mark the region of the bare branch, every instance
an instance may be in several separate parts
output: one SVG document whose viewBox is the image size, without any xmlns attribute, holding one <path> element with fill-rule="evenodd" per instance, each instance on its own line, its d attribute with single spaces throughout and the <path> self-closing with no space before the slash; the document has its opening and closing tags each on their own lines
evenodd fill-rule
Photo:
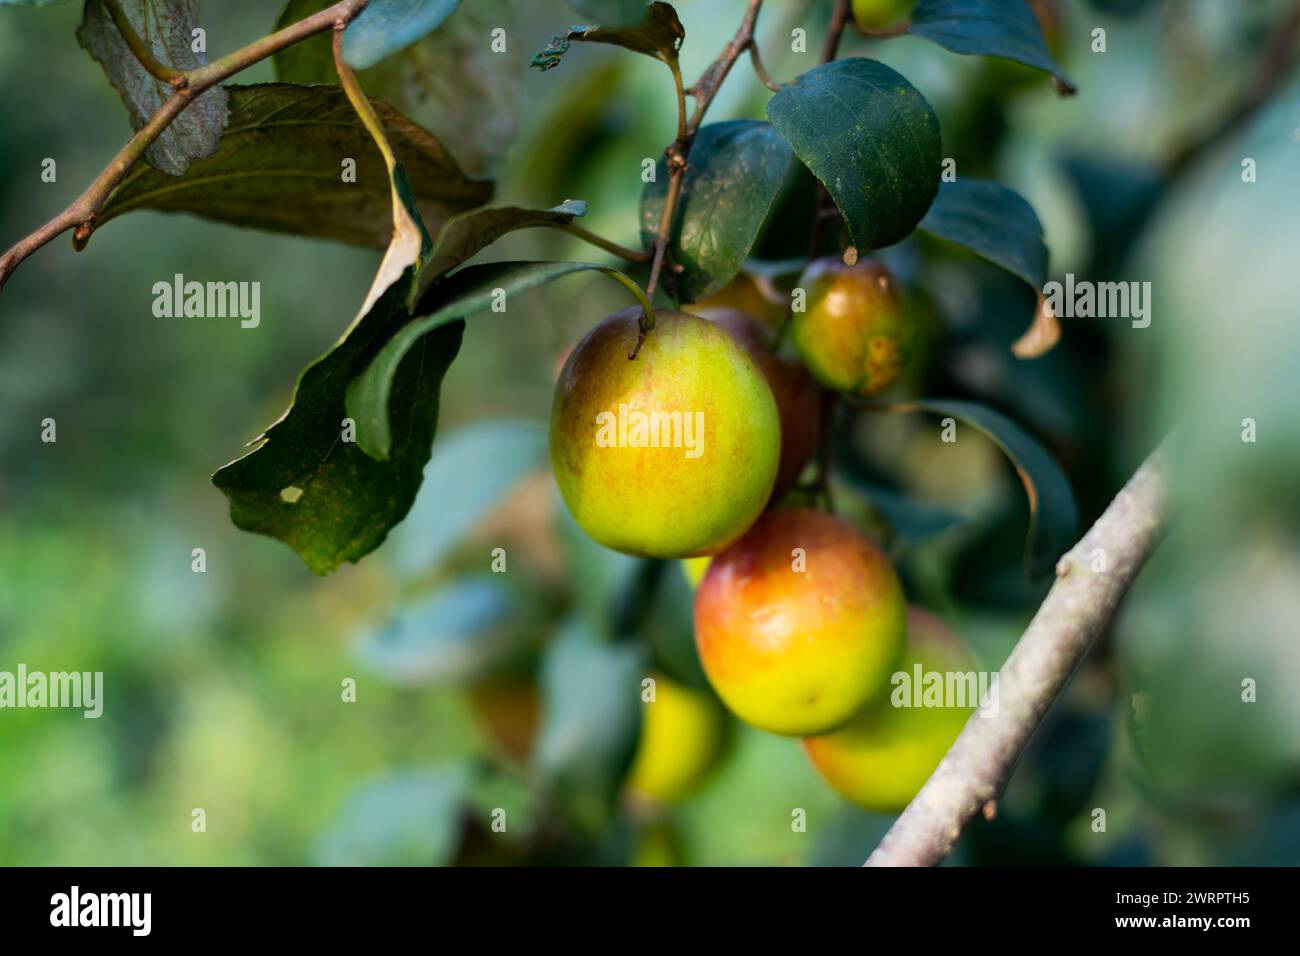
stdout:
<svg viewBox="0 0 1300 956">
<path fill-rule="evenodd" d="M 145 125 L 141 127 L 86 190 L 65 210 L 16 244 L 0 257 L 0 290 L 18 265 L 34 252 L 67 230 L 74 230 L 74 247 L 82 248 L 93 230 L 96 215 L 104 202 L 130 169 L 177 116 L 204 91 L 257 62 L 308 37 L 351 21 L 367 4 L 369 0 L 341 0 L 331 6 L 207 65 L 177 75 L 170 80 L 175 90 Z"/>
<path fill-rule="evenodd" d="M 988 717 L 973 715 L 941 763 L 868 859 L 867 866 L 934 866 L 945 858 L 969 821 L 979 812 L 996 813 L 996 801 L 1028 741 L 1120 601 L 1165 531 L 1168 519 L 1167 457 L 1170 441 L 1168 437 L 1132 477 L 1089 531 L 1057 564 L 1057 581 L 998 674 L 998 714 Z M 1094 557 L 1100 549 L 1107 570 L 1094 572 Z"/>
</svg>

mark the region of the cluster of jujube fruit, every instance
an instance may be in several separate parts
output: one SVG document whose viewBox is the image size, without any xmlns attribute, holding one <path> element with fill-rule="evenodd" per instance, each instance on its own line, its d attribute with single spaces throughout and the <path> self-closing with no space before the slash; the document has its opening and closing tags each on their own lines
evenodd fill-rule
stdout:
<svg viewBox="0 0 1300 956">
<path fill-rule="evenodd" d="M 853 525 L 811 506 L 795 485 L 820 445 L 826 390 L 870 397 L 893 383 L 916 356 L 915 317 L 891 273 L 878 261 L 829 258 L 812 262 L 797 285 L 803 308 L 763 319 L 734 307 L 735 296 L 699 303 L 695 314 L 661 309 L 638 351 L 641 310 L 627 309 L 600 322 L 573 350 L 559 376 L 551 418 L 551 461 L 563 499 L 580 527 L 596 541 L 627 554 L 662 559 L 685 559 L 693 581 L 695 641 L 701 664 L 717 696 L 738 718 L 774 734 L 800 737 L 815 767 L 836 790 L 852 801 L 879 811 L 899 810 L 915 793 L 959 732 L 969 712 L 959 708 L 905 709 L 891 706 L 891 675 L 917 665 L 936 670 L 968 669 L 962 646 L 936 618 L 908 608 L 900 581 L 884 552 Z M 667 802 L 688 792 L 711 765 L 724 734 L 712 696 L 680 687 L 660 676 L 630 780 L 633 792 Z M 786 348 L 776 350 L 774 320 L 785 323 Z"/>
</svg>

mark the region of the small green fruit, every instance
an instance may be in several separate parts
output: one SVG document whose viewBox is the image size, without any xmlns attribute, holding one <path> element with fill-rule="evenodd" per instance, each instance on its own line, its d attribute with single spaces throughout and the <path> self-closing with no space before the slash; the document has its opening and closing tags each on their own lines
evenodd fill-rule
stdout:
<svg viewBox="0 0 1300 956">
<path fill-rule="evenodd" d="M 632 308 L 612 315 L 593 328 L 570 355 L 559 375 L 551 417 L 550 444 L 553 470 L 564 501 L 580 527 L 595 540 L 611 548 L 634 555 L 670 559 L 717 553 L 741 536 L 761 513 L 770 495 L 777 472 L 781 443 L 779 418 L 772 391 L 751 356 L 722 328 L 696 315 L 657 309 L 655 323 L 634 360 L 627 358 L 637 341 L 640 309 Z"/>
<path fill-rule="evenodd" d="M 896 380 L 913 352 L 913 332 L 908 321 L 905 303 L 891 274 L 880 262 L 868 259 L 849 267 L 836 258 L 823 258 L 809 265 L 799 283 L 806 295 L 805 308 L 792 314 L 792 339 L 806 365 L 824 385 L 837 390 L 867 396 L 879 392 Z"/>
<path fill-rule="evenodd" d="M 664 804 L 679 801 L 695 790 L 715 764 L 726 743 L 727 716 L 710 693 L 676 683 L 658 673 L 655 677 L 655 701 L 643 703 L 643 722 L 640 740 L 627 781 L 627 789 L 638 798 Z"/>
<path fill-rule="evenodd" d="M 954 742 L 970 716 L 971 707 L 911 707 L 893 706 L 904 688 L 901 682 L 888 697 L 875 702 L 834 733 L 804 740 L 804 749 L 820 775 L 843 797 L 867 809 L 885 814 L 900 811 L 910 802 Z M 909 608 L 907 650 L 899 672 L 914 679 L 916 665 L 920 665 L 923 673 L 969 672 L 973 664 L 958 640 L 938 618 L 916 608 Z"/>
</svg>

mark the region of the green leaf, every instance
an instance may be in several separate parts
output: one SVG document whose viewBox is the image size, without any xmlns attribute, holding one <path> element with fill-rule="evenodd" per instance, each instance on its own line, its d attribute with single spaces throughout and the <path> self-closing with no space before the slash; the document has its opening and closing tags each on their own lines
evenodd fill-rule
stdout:
<svg viewBox="0 0 1300 956">
<path fill-rule="evenodd" d="M 529 622 L 522 599 L 496 575 L 461 578 L 447 584 L 435 591 L 400 605 L 387 623 L 362 634 L 359 655 L 363 662 L 393 683 L 408 685 L 436 682 L 461 682 L 485 676 L 514 656 L 523 645 L 521 631 Z"/>
<path fill-rule="evenodd" d="M 392 427 L 389 410 L 405 408 L 398 400 L 394 389 L 395 375 L 414 345 L 432 330 L 488 309 L 503 295 L 508 302 L 510 296 L 576 272 L 597 271 L 610 276 L 633 292 L 644 309 L 651 308 L 641 289 L 621 272 L 608 266 L 568 262 L 501 262 L 467 267 L 455 273 L 426 292 L 413 312 L 414 318 L 392 334 L 347 388 L 347 407 L 349 415 L 357 421 L 358 446 L 381 461 L 391 455 Z"/>
<path fill-rule="evenodd" d="M 387 773 L 364 783 L 350 795 L 340 813 L 320 839 L 315 850 L 318 864 L 330 866 L 434 866 L 448 863 L 458 848 L 463 808 L 473 782 L 469 767 L 455 763 Z"/>
<path fill-rule="evenodd" d="M 423 282 L 438 278 L 469 259 L 507 233 L 519 229 L 545 226 L 556 227 L 566 226 L 576 218 L 586 216 L 587 204 L 580 200 L 569 200 L 551 209 L 538 209 L 514 206 L 485 208 L 462 214 L 448 221 L 438 238 L 434 250 L 422 276 Z"/>
<path fill-rule="evenodd" d="M 346 413 L 344 391 L 372 351 L 407 320 L 405 302 L 413 280 L 413 269 L 386 289 L 368 311 L 361 313 L 336 346 L 306 369 L 299 380 L 291 407 L 258 441 L 254 450 L 218 471 L 212 480 L 230 500 L 232 522 L 242 529 L 275 537 L 287 543 L 316 574 L 326 574 L 345 561 L 355 562 L 378 546 L 412 506 L 429 455 L 436 427 L 440 382 L 460 347 L 463 323 L 447 323 L 407 352 L 393 375 L 390 388 L 398 413 L 391 424 L 390 454 L 381 463 L 363 452 L 356 442 L 341 440 Z"/>
<path fill-rule="evenodd" d="M 638 23 L 628 26 L 591 24 L 575 26 L 566 34 L 554 36 L 546 48 L 534 56 L 530 65 L 544 71 L 557 67 L 572 42 L 590 42 L 614 45 L 658 59 L 669 64 L 676 64 L 680 46 L 685 36 L 685 31 L 673 7 L 669 3 L 653 2 Z"/>
<path fill-rule="evenodd" d="M 878 62 L 858 57 L 831 62 L 808 71 L 774 95 L 766 108 L 772 124 L 827 189 L 843 215 L 853 244 L 862 252 L 899 241 L 910 233 L 923 217 L 938 191 L 942 151 L 938 121 L 925 98 L 898 73 Z"/>
<path fill-rule="evenodd" d="M 186 212 L 234 224 L 384 248 L 390 243 L 393 223 L 390 179 L 382 157 L 340 87 L 275 84 L 230 87 L 231 121 L 215 155 L 192 164 L 184 176 L 174 180 L 138 164 L 111 194 L 98 218 L 100 224 L 138 208 Z M 467 179 L 454 160 L 434 137 L 382 102 L 371 101 L 409 178 L 421 217 L 429 230 L 438 230 L 448 218 L 490 200 L 492 183 Z M 356 160 L 356 182 L 344 182 L 344 160 Z"/>
<path fill-rule="evenodd" d="M 1066 92 L 1074 93 L 1075 87 L 1049 53 L 1038 19 L 1025 0 L 920 0 L 912 14 L 909 32 L 958 54 L 998 56 L 1033 67 L 1053 75 Z"/>
<path fill-rule="evenodd" d="M 407 518 L 393 533 L 388 549 L 399 569 L 411 575 L 437 566 L 452 546 L 529 473 L 544 462 L 548 447 L 548 430 L 543 422 L 493 419 L 465 426 L 441 439 L 425 470 L 422 487 Z"/>
<path fill-rule="evenodd" d="M 751 250 L 793 165 L 793 152 L 768 122 L 736 120 L 705 125 L 700 129 L 692 147 L 673 226 L 672 260 L 685 268 L 676 278 L 678 294 L 684 302 L 696 302 L 717 292 L 739 272 Z M 646 184 L 641 203 L 641 233 L 644 247 L 651 248 L 657 234 L 670 178 L 664 158 L 660 158 L 654 181 Z"/>
<path fill-rule="evenodd" d="M 1013 190 L 994 182 L 959 177 L 955 182 L 941 184 L 938 196 L 919 228 L 941 238 L 961 245 L 1026 282 L 1034 290 L 1039 303 L 1028 329 L 1012 346 L 1013 353 L 1022 358 L 1040 357 L 1058 342 L 1061 334 L 1059 321 L 1045 302 L 1043 290 L 1047 280 L 1048 250 L 1042 238 L 1042 226 L 1029 203 Z"/>
<path fill-rule="evenodd" d="M 348 25 L 343 38 L 343 58 L 357 70 L 368 68 L 390 55 L 414 43 L 443 24 L 457 9 L 460 0 L 371 0 L 358 16 Z"/>
<path fill-rule="evenodd" d="M 941 238 L 961 245 L 1023 280 L 1037 291 L 1041 291 L 1047 280 L 1048 266 L 1048 250 L 1043 240 L 1043 228 L 1031 205 L 1016 192 L 996 182 L 960 177 L 956 181 L 941 184 L 938 195 L 918 228 Z"/>
<path fill-rule="evenodd" d="M 0 6 L 16 6 L 39 7 L 50 6 L 69 2 L 69 0 L 0 0 Z"/>
<path fill-rule="evenodd" d="M 1071 487 L 1063 471 L 1038 442 L 1007 417 L 985 406 L 971 402 L 950 400 L 922 400 L 889 406 L 876 406 L 892 411 L 924 411 L 961 420 L 988 436 L 1010 459 L 1026 491 L 1030 512 L 1030 524 L 1025 557 L 1026 570 L 1032 579 L 1051 571 L 1059 557 L 1074 544 L 1078 529 L 1078 513 Z"/>
<path fill-rule="evenodd" d="M 170 84 L 149 74 L 127 44 L 101 0 L 87 0 L 76 36 L 81 46 L 101 65 L 128 112 L 133 130 L 144 126 L 174 91 Z M 144 154 L 149 165 L 170 176 L 181 176 L 192 161 L 210 156 L 216 151 L 230 116 L 226 90 L 219 87 L 204 92 L 171 122 Z M 192 51 L 191 32 L 198 22 L 197 0 L 121 0 L 121 11 L 157 62 L 183 72 L 207 64 L 206 54 Z"/>
<path fill-rule="evenodd" d="M 578 622 L 571 622 L 554 637 L 543 659 L 541 678 L 543 706 L 533 765 L 542 783 L 553 796 L 570 822 L 584 831 L 594 832 L 607 823 L 614 811 L 622 781 L 633 759 L 641 722 L 640 683 L 646 666 L 639 644 L 602 642 Z"/>
<path fill-rule="evenodd" d="M 517 133 L 525 66 L 515 57 L 495 53 L 485 39 L 494 27 L 511 22 L 510 0 L 474 0 L 432 33 L 357 75 L 368 95 L 388 103 L 411 120 L 454 143 L 452 152 L 463 171 L 475 178 L 494 177 Z M 321 34 L 281 50 L 274 59 L 277 80 L 302 84 L 338 84 L 329 34 Z M 332 0 L 289 0 L 276 25 L 278 30 L 330 5 Z"/>
</svg>

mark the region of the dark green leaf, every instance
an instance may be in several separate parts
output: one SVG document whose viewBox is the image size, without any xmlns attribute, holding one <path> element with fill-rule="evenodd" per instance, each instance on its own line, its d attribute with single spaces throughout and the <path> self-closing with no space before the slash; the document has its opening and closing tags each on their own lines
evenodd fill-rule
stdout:
<svg viewBox="0 0 1300 956">
<path fill-rule="evenodd" d="M 448 221 L 438 238 L 432 255 L 422 276 L 422 281 L 427 282 L 442 276 L 509 232 L 520 229 L 544 226 L 562 227 L 587 213 L 587 204 L 580 200 L 571 200 L 551 209 L 537 209 L 521 207 L 498 207 L 475 210 L 455 217 Z"/>
<path fill-rule="evenodd" d="M 1038 305 L 1028 329 L 1012 345 L 1012 352 L 1021 358 L 1038 358 L 1056 345 L 1061 333 L 1059 321 L 1046 304 L 1043 291 L 1047 280 L 1048 250 L 1042 239 L 1042 226 L 1029 203 L 1012 190 L 997 183 L 960 177 L 954 182 L 942 184 L 937 198 L 919 228 L 942 238 L 962 245 L 1029 284 L 1038 298 Z"/>
<path fill-rule="evenodd" d="M 678 294 L 684 302 L 695 302 L 714 294 L 730 281 L 742 267 L 791 169 L 794 154 L 769 123 L 749 120 L 734 120 L 702 126 L 692 147 L 673 226 L 672 260 L 685 268 L 676 278 Z M 641 229 L 643 245 L 650 249 L 657 234 L 669 181 L 666 160 L 660 158 L 654 181 L 646 185 L 641 202 Z"/>
<path fill-rule="evenodd" d="M 449 764 L 399 771 L 377 777 L 357 788 L 317 845 L 316 854 L 319 864 L 335 866 L 433 866 L 447 864 L 457 849 L 463 806 L 473 781 L 470 769 L 462 764 Z"/>
<path fill-rule="evenodd" d="M 393 231 L 391 187 L 384 161 L 340 87 L 276 84 L 229 88 L 232 109 L 230 123 L 215 155 L 192 164 L 183 177 L 174 180 L 138 164 L 111 194 L 98 219 L 101 223 L 138 208 L 191 213 L 239 225 L 307 235 L 384 248 L 389 244 Z M 421 217 L 429 230 L 436 232 L 449 217 L 488 201 L 493 184 L 467 178 L 436 138 L 380 101 L 371 101 L 410 180 Z M 356 161 L 356 183 L 343 181 L 343 160 Z"/>
<path fill-rule="evenodd" d="M 912 14 L 909 32 L 959 54 L 996 56 L 1022 63 L 1053 75 L 1067 92 L 1074 92 L 1074 87 L 1049 52 L 1037 17 L 1025 0 L 920 0 Z"/>
<path fill-rule="evenodd" d="M 766 110 L 776 130 L 790 143 L 795 153 L 827 188 L 842 213 L 854 245 L 862 252 L 897 242 L 909 234 L 925 214 L 938 191 L 942 151 L 938 121 L 925 98 L 897 72 L 874 60 L 855 58 L 830 62 L 806 73 L 771 97 Z"/>
<path fill-rule="evenodd" d="M 1071 487 L 1064 473 L 1040 444 L 1010 419 L 986 406 L 964 401 L 922 400 L 889 407 L 897 411 L 920 410 L 961 420 L 982 432 L 997 444 L 1012 462 L 1027 494 L 1030 511 L 1030 525 L 1025 558 L 1026 570 L 1031 577 L 1036 578 L 1052 570 L 1058 558 L 1074 544 L 1078 528 L 1078 513 Z"/>
<path fill-rule="evenodd" d="M 371 0 L 346 29 L 343 39 L 343 55 L 345 60 L 356 69 L 364 69 L 414 43 L 441 25 L 457 8 L 460 0 Z"/>
<path fill-rule="evenodd" d="M 1016 192 L 996 182 L 960 177 L 956 181 L 942 184 L 931 208 L 919 225 L 920 229 L 965 247 L 1023 280 L 1040 292 L 1047 281 L 1048 251 L 1043 239 L 1043 229 L 1031 205 Z"/>
<path fill-rule="evenodd" d="M 501 295 L 507 300 L 512 295 L 576 272 L 597 271 L 608 275 L 626 286 L 647 310 L 650 306 L 640 288 L 618 270 L 603 265 L 567 262 L 501 262 L 463 268 L 426 292 L 413 312 L 414 318 L 392 334 L 347 388 L 347 410 L 357 423 L 358 445 L 377 459 L 387 459 L 392 445 L 392 427 L 389 410 L 405 408 L 397 399 L 394 387 L 395 376 L 412 347 L 432 330 L 488 309 Z"/>
<path fill-rule="evenodd" d="M 141 129 L 174 92 L 170 84 L 149 74 L 128 46 L 101 0 L 87 0 L 76 39 L 102 67 L 125 105 L 133 128 Z M 204 92 L 168 125 L 144 154 L 148 164 L 170 176 L 180 176 L 191 162 L 214 154 L 230 117 L 226 90 L 219 87 Z M 158 62 L 181 72 L 206 64 L 207 55 L 193 51 L 191 33 L 198 20 L 197 0 L 121 0 L 121 11 Z"/>
<path fill-rule="evenodd" d="M 0 6 L 15 6 L 42 7 L 66 3 L 70 0 L 0 0 Z"/>
<path fill-rule="evenodd" d="M 554 797 L 571 823 L 587 832 L 600 829 L 612 815 L 621 785 L 634 755 L 641 721 L 640 685 L 645 667 L 641 647 L 633 643 L 611 643 L 599 640 L 579 622 L 570 622 L 552 641 L 543 660 L 541 680 L 543 703 L 541 723 L 532 761 L 542 783 Z"/>
<path fill-rule="evenodd" d="M 461 168 L 473 178 L 493 177 L 516 134 L 525 67 L 514 57 L 494 53 L 486 39 L 494 27 L 511 22 L 510 0 L 473 0 L 433 33 L 357 75 L 368 95 L 388 103 L 411 120 L 454 143 L 453 154 Z M 281 50 L 273 59 L 278 80 L 302 84 L 338 84 L 329 34 L 322 34 Z M 330 5 L 332 0 L 289 0 L 276 26 L 278 30 Z"/>
<path fill-rule="evenodd" d="M 530 472 L 544 461 L 548 446 L 548 431 L 543 422 L 495 419 L 467 425 L 440 439 L 425 472 L 422 486 L 408 517 L 393 533 L 388 549 L 401 570 L 407 573 L 423 572 L 438 565 L 453 545 Z"/>
<path fill-rule="evenodd" d="M 232 521 L 241 528 L 284 540 L 314 572 L 324 575 L 346 561 L 355 562 L 378 546 L 409 510 L 417 492 L 435 433 L 440 382 L 459 348 L 464 323 L 454 322 L 438 329 L 405 354 L 389 386 L 398 412 L 392 421 L 390 455 L 382 463 L 363 453 L 356 442 L 342 441 L 345 389 L 373 349 L 406 320 L 405 302 L 414 277 L 411 271 L 385 290 L 369 311 L 360 315 L 337 345 L 302 373 L 290 408 L 262 437 L 254 450 L 218 471 L 212 480 L 230 499 Z"/>
<path fill-rule="evenodd" d="M 398 607 L 388 623 L 363 635 L 359 653 L 362 661 L 394 683 L 461 682 L 484 676 L 516 655 L 524 644 L 521 629 L 527 624 L 525 606 L 520 596 L 497 575 L 462 578 Z"/>
<path fill-rule="evenodd" d="M 575 26 L 566 34 L 554 36 L 546 48 L 533 57 L 531 65 L 544 71 L 557 67 L 572 42 L 590 42 L 614 45 L 655 58 L 670 64 L 676 63 L 678 53 L 685 31 L 673 7 L 669 3 L 653 2 L 640 21 L 630 26 L 592 24 Z"/>
</svg>

